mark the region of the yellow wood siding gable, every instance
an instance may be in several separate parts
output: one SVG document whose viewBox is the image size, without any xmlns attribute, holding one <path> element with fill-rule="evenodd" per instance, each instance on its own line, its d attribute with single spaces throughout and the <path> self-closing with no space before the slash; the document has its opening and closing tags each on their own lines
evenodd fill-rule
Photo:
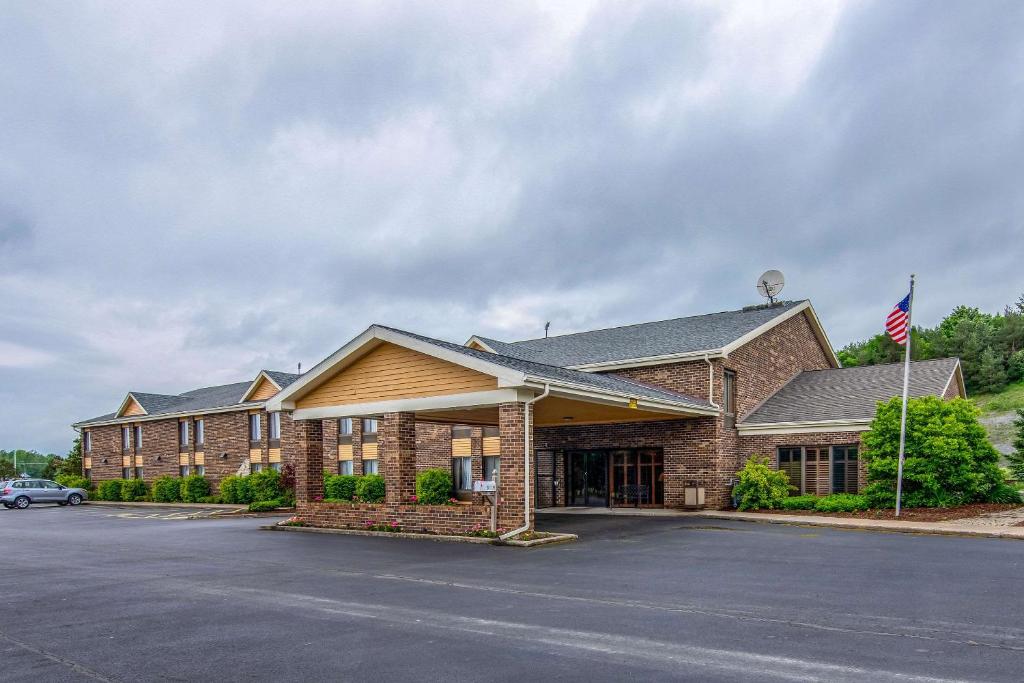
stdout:
<svg viewBox="0 0 1024 683">
<path fill-rule="evenodd" d="M 264 378 L 263 378 L 250 395 L 248 399 L 250 401 L 261 401 L 266 400 L 274 396 L 279 390 L 273 383 Z"/>
<path fill-rule="evenodd" d="M 425 354 L 392 344 L 385 343 L 366 354 L 327 380 L 296 402 L 296 408 L 308 408 L 455 394 L 497 389 L 497 378 Z"/>
<path fill-rule="evenodd" d="M 121 416 L 133 416 L 146 415 L 145 411 L 139 403 L 133 398 L 129 398 L 128 402 Z"/>
</svg>

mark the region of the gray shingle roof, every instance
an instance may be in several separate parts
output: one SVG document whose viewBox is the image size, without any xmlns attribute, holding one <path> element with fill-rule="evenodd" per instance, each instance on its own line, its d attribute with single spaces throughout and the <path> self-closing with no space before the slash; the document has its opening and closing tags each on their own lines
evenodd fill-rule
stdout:
<svg viewBox="0 0 1024 683">
<path fill-rule="evenodd" d="M 781 302 L 774 306 L 759 306 L 746 309 L 708 314 L 516 342 L 504 342 L 488 338 L 478 337 L 498 353 L 507 356 L 562 367 L 574 366 L 720 349 L 805 301 Z"/>
<path fill-rule="evenodd" d="M 192 412 L 228 407 L 238 404 L 252 381 L 242 382 L 201 388 L 188 391 L 178 395 L 166 395 L 135 392 L 130 392 L 146 411 L 148 416 Z M 296 380 L 299 376 L 294 374 L 275 371 L 265 371 L 283 388 Z M 117 420 L 115 412 L 75 423 L 80 425 Z M 258 403 L 249 401 L 245 404 Z"/>
<path fill-rule="evenodd" d="M 435 339 L 406 331 L 378 325 L 377 326 L 438 347 L 524 373 L 539 379 L 573 384 L 584 387 L 624 394 L 637 398 L 671 402 L 692 407 L 708 409 L 712 407 L 707 400 L 655 387 L 615 376 L 591 373 L 560 367 L 552 366 L 508 356 L 468 348 L 462 345 Z"/>
<path fill-rule="evenodd" d="M 741 425 L 817 421 L 870 419 L 874 417 L 877 403 L 902 394 L 903 363 L 810 371 L 802 372 L 743 420 Z M 909 392 L 912 397 L 932 395 L 941 396 L 958 363 L 956 358 L 911 362 Z"/>
</svg>

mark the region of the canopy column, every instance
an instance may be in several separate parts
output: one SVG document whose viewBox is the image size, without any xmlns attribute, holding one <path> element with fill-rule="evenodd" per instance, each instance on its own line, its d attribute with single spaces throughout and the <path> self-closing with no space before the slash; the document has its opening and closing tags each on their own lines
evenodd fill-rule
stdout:
<svg viewBox="0 0 1024 683">
<path fill-rule="evenodd" d="M 302 420 L 294 422 L 297 446 L 295 456 L 295 471 L 296 501 L 297 505 L 305 505 L 323 495 L 323 428 L 321 420 Z"/>
<path fill-rule="evenodd" d="M 395 412 L 384 414 L 379 428 L 378 439 L 380 447 L 381 469 L 386 485 L 386 502 L 391 503 L 400 503 L 408 501 L 415 493 L 416 461 L 416 415 L 412 412 Z"/>
</svg>

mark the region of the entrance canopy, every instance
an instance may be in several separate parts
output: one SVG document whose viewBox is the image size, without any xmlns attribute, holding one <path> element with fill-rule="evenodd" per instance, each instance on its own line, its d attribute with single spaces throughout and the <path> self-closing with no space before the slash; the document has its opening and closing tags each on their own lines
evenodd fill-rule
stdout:
<svg viewBox="0 0 1024 683">
<path fill-rule="evenodd" d="M 525 402 L 547 390 L 549 396 L 535 405 L 534 424 L 540 426 L 660 420 L 718 414 L 719 410 L 704 400 L 617 377 L 540 364 L 478 350 L 375 324 L 310 370 L 267 402 L 267 411 L 291 410 L 296 420 L 373 416 L 391 412 L 413 412 L 420 420 L 477 424 L 497 424 L 498 404 Z"/>
</svg>

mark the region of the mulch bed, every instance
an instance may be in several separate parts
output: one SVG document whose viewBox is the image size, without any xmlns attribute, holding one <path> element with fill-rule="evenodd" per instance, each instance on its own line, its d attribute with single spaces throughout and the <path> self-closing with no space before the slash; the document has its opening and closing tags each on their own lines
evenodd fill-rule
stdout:
<svg viewBox="0 0 1024 683">
<path fill-rule="evenodd" d="M 991 513 L 1003 512 L 1024 507 L 1016 504 L 975 503 L 967 505 L 948 508 L 905 508 L 901 510 L 899 520 L 907 521 L 940 522 L 976 517 Z M 759 510 L 755 512 L 766 514 L 772 514 L 839 517 L 865 519 L 896 519 L 894 509 L 880 509 L 857 512 L 844 512 L 824 513 L 806 510 Z"/>
</svg>

